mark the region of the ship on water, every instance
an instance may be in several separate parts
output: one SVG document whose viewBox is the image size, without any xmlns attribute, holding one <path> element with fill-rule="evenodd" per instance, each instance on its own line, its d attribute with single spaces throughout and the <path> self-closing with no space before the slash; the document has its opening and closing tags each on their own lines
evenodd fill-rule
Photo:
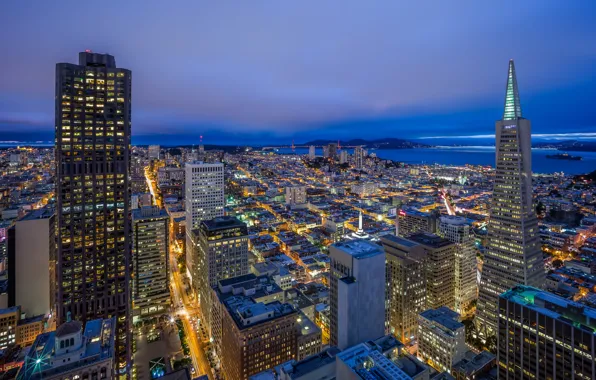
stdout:
<svg viewBox="0 0 596 380">
<path fill-rule="evenodd" d="M 570 155 L 567 153 L 563 153 L 559 154 L 551 155 L 546 155 L 546 158 L 552 159 L 567 160 L 582 160 L 582 157 L 580 156 L 574 156 Z"/>
</svg>

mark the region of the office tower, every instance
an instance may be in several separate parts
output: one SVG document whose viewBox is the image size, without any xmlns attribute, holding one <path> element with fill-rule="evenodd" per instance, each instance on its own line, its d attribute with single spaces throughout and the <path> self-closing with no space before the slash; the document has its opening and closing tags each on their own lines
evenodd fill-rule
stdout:
<svg viewBox="0 0 596 380">
<path fill-rule="evenodd" d="M 499 296 L 498 344 L 497 359 L 499 371 L 499 379 L 525 379 L 529 378 L 558 380 L 563 379 L 596 379 L 596 309 L 588 307 L 534 287 L 519 285 Z"/>
<path fill-rule="evenodd" d="M 54 210 L 46 207 L 32 211 L 16 222 L 8 231 L 8 302 L 9 307 L 20 306 L 22 312 L 29 316 L 48 315 L 52 313 L 55 307 L 56 279 L 55 218 Z"/>
<path fill-rule="evenodd" d="M 386 257 L 387 309 L 387 319 L 390 332 L 405 344 L 415 341 L 418 334 L 418 315 L 426 309 L 426 281 L 425 262 L 427 254 L 421 245 L 409 240 L 394 235 L 384 235 L 381 240 Z"/>
<path fill-rule="evenodd" d="M 185 164 L 185 206 L 186 228 L 186 261 L 188 273 L 191 277 L 194 271 L 193 264 L 193 250 L 192 231 L 199 228 L 202 220 L 207 220 L 224 215 L 224 181 L 223 164 L 219 163 L 214 164 L 210 164 L 199 162 L 189 162 Z"/>
<path fill-rule="evenodd" d="M 217 285 L 218 281 L 244 275 L 249 273 L 248 260 L 248 232 L 246 224 L 234 217 L 226 216 L 202 221 L 199 231 L 193 231 L 194 236 L 198 236 L 198 245 L 194 247 L 196 252 L 193 256 L 194 264 L 193 268 L 192 281 L 198 294 L 201 308 L 208 330 L 211 329 L 210 319 L 211 309 L 211 288 Z"/>
<path fill-rule="evenodd" d="M 329 250 L 331 262 L 330 285 L 330 334 L 330 344 L 342 349 L 349 347 L 364 341 L 377 338 L 383 335 L 385 330 L 385 255 L 380 246 L 366 240 L 351 240 L 351 241 L 336 243 L 330 246 Z"/>
<path fill-rule="evenodd" d="M 427 255 L 425 264 L 427 297 L 427 308 L 438 308 L 445 305 L 453 310 L 455 302 L 454 296 L 455 290 L 454 266 L 455 258 L 455 244 L 434 234 L 424 233 L 411 234 L 408 239 L 421 245 L 424 249 Z"/>
<path fill-rule="evenodd" d="M 222 163 L 211 163 L 194 162 L 185 164 L 185 200 L 186 220 L 187 230 L 198 229 L 202 220 L 207 220 L 224 215 L 224 176 Z"/>
<path fill-rule="evenodd" d="M 465 354 L 468 350 L 465 341 L 465 326 L 459 320 L 459 314 L 446 307 L 441 307 L 437 309 L 429 309 L 419 314 L 419 320 L 418 358 L 427 363 L 439 371 L 445 371 L 450 373 L 453 365 L 463 359 Z"/>
<path fill-rule="evenodd" d="M 342 150 L 340 153 L 340 160 L 339 158 L 340 164 L 344 164 L 348 162 L 348 152 L 346 150 Z"/>
<path fill-rule="evenodd" d="M 160 157 L 160 146 L 158 145 L 150 145 L 148 148 L 148 157 L 151 159 L 159 159 Z"/>
<path fill-rule="evenodd" d="M 477 310 L 477 324 L 486 336 L 492 335 L 496 332 L 498 296 L 518 284 L 541 287 L 545 278 L 544 265 L 539 238 L 536 214 L 532 202 L 531 137 L 531 128 L 530 121 L 522 117 L 520 102 L 513 60 L 510 60 L 504 111 L 502 120 L 496 122 L 496 170 L 488 228 L 487 248 L 485 253 Z"/>
<path fill-rule="evenodd" d="M 396 219 L 397 224 L 396 229 L 398 235 L 407 238 L 409 235 L 420 232 L 432 233 L 436 233 L 438 220 L 440 215 L 437 209 L 430 212 L 423 212 L 412 209 L 400 209 Z"/>
<path fill-rule="evenodd" d="M 338 145 L 335 143 L 331 143 L 327 145 L 327 157 L 333 159 L 334 159 L 337 157 Z"/>
<path fill-rule="evenodd" d="M 306 186 L 290 186 L 285 188 L 285 198 L 286 204 L 290 206 L 290 207 L 294 207 L 306 205 L 307 201 Z"/>
<path fill-rule="evenodd" d="M 92 319 L 116 317 L 116 339 L 117 373 L 125 375 L 131 354 L 130 318 L 131 306 L 130 294 L 131 266 L 131 230 L 129 188 L 131 120 L 131 71 L 116 67 L 114 56 L 87 52 L 79 53 L 79 64 L 59 63 L 56 67 L 56 188 L 57 210 L 57 315 L 60 323 L 64 323 L 69 313 L 73 318 L 84 322 Z"/>
<path fill-rule="evenodd" d="M 234 380 L 243 380 L 252 375 L 297 357 L 297 336 L 299 332 L 297 321 L 299 314 L 291 305 L 275 301 L 266 302 L 262 301 L 256 301 L 252 296 L 241 293 L 242 289 L 236 291 L 226 291 L 217 293 L 214 297 L 214 307 L 219 310 L 221 331 L 220 346 L 220 352 L 221 366 L 225 379 Z M 220 281 L 220 287 L 225 288 L 228 280 Z"/>
<path fill-rule="evenodd" d="M 170 304 L 169 273 L 169 217 L 166 211 L 155 206 L 147 206 L 132 211 L 133 225 L 133 235 L 132 239 L 133 245 L 132 253 L 133 269 L 132 297 L 133 301 L 133 322 L 148 317 L 161 315 L 168 311 Z"/>
<path fill-rule="evenodd" d="M 477 299 L 477 270 L 476 251 L 474 245 L 474 237 L 471 232 L 471 228 L 465 218 L 456 216 L 441 216 L 439 220 L 438 234 L 455 244 L 455 260 L 454 264 L 455 268 L 455 295 L 455 311 L 461 314 L 465 314 L 465 310 Z"/>
<path fill-rule="evenodd" d="M 312 146 L 309 146 L 309 159 L 313 160 L 316 156 L 316 149 L 314 145 L 310 145 Z"/>
<path fill-rule="evenodd" d="M 88 320 L 84 328 L 80 321 L 70 321 L 63 324 L 55 331 L 39 335 L 25 357 L 24 363 L 17 376 L 18 380 L 38 380 L 83 379 L 111 379 L 116 371 L 115 367 L 115 329 L 116 321 L 112 318 L 104 319 Z"/>
<path fill-rule="evenodd" d="M 354 148 L 354 154 L 353 152 L 354 160 L 354 167 L 359 170 L 362 170 L 364 166 L 364 162 L 365 152 L 363 148 L 360 146 L 358 146 Z"/>
</svg>

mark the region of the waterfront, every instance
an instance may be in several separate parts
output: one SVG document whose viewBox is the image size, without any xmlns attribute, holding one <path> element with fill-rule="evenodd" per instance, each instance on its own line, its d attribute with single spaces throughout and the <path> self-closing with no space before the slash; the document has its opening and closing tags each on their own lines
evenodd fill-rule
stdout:
<svg viewBox="0 0 596 380">
<path fill-rule="evenodd" d="M 369 153 L 374 153 L 381 158 L 412 164 L 426 164 L 463 165 L 467 164 L 493 166 L 495 162 L 495 148 L 490 146 L 468 146 L 466 147 L 447 147 L 403 149 L 370 150 Z M 546 158 L 546 155 L 555 154 L 564 152 L 550 149 L 532 149 L 532 167 L 534 173 L 544 173 L 563 172 L 567 174 L 579 174 L 588 173 L 596 170 L 596 152 L 570 152 L 570 154 L 584 157 L 581 161 L 575 161 L 551 159 Z M 294 153 L 301 154 L 308 154 L 308 148 L 297 148 Z M 292 149 L 279 149 L 277 153 L 292 153 Z M 317 155 L 322 155 L 322 149 L 317 149 Z M 349 149 L 350 155 L 353 150 Z"/>
</svg>

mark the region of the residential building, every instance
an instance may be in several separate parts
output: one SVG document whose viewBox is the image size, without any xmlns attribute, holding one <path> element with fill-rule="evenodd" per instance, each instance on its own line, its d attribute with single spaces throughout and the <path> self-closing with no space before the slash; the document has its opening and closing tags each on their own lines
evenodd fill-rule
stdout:
<svg viewBox="0 0 596 380">
<path fill-rule="evenodd" d="M 388 358 L 381 352 L 377 348 L 366 343 L 361 343 L 344 350 L 336 355 L 336 378 L 344 380 L 378 379 L 397 380 L 411 380 L 413 379 L 396 364 Z"/>
<path fill-rule="evenodd" d="M 460 315 L 447 307 L 444 306 L 436 309 L 429 309 L 423 312 L 419 316 L 418 358 L 430 365 L 438 371 L 445 371 L 450 373 L 453 365 L 463 359 L 468 349 L 465 342 L 465 326 L 459 321 Z"/>
<path fill-rule="evenodd" d="M 218 281 L 244 275 L 249 273 L 248 260 L 248 233 L 246 224 L 234 217 L 226 216 L 202 221 L 199 231 L 193 231 L 194 236 L 198 236 L 198 244 L 193 260 L 196 259 L 194 267 L 193 284 L 197 292 L 206 325 L 209 331 L 211 327 L 209 316 L 211 312 L 211 288 L 217 285 Z"/>
<path fill-rule="evenodd" d="M 63 324 L 55 331 L 39 335 L 33 344 L 26 357 L 24 363 L 17 376 L 18 380 L 36 380 L 41 379 L 48 380 L 71 379 L 109 379 L 114 378 L 115 344 L 115 319 L 99 319 L 88 321 L 83 331 L 83 324 L 78 321 L 70 321 Z"/>
<path fill-rule="evenodd" d="M 130 289 L 132 264 L 131 260 L 130 175 L 131 117 L 131 71 L 117 67 L 113 56 L 86 51 L 79 54 L 79 64 L 61 63 L 56 64 L 56 141 L 55 150 L 57 211 L 56 215 L 57 251 L 57 323 L 65 323 L 68 315 L 83 322 L 111 316 L 116 320 L 116 350 L 118 373 L 128 374 L 131 355 L 131 308 Z"/>
<path fill-rule="evenodd" d="M 521 108 L 513 59 L 509 63 L 509 70 L 506 91 L 505 108 L 502 120 L 496 122 L 496 170 L 488 228 L 488 242 L 484 257 L 476 319 L 481 331 L 487 336 L 495 334 L 498 320 L 498 296 L 519 284 L 541 287 L 545 280 L 544 264 L 539 237 L 537 219 L 532 197 L 532 177 L 531 126 L 530 121 L 522 117 Z"/>
<path fill-rule="evenodd" d="M 363 148 L 359 146 L 358 146 L 354 148 L 353 158 L 354 160 L 354 168 L 360 170 L 362 170 L 364 166 L 364 162 L 365 152 Z"/>
<path fill-rule="evenodd" d="M 29 316 L 48 315 L 53 312 L 55 305 L 56 281 L 55 214 L 53 209 L 45 207 L 30 212 L 16 222 L 8 231 L 7 247 L 8 269 L 8 307 L 20 306 L 21 312 Z"/>
<path fill-rule="evenodd" d="M 169 273 L 169 217 L 166 211 L 155 206 L 147 206 L 140 209 L 133 210 L 132 214 L 133 222 L 133 258 L 133 282 L 132 286 L 133 300 L 133 322 L 147 317 L 160 315 L 166 313 L 169 309 L 170 304 Z"/>
<path fill-rule="evenodd" d="M 428 233 L 418 233 L 410 235 L 408 239 L 419 244 L 423 247 L 427 254 L 425 265 L 427 292 L 426 300 L 427 308 L 438 308 L 445 305 L 453 310 L 455 302 L 454 295 L 455 291 L 454 287 L 455 281 L 454 275 L 455 253 L 455 244 L 437 235 Z"/>
<path fill-rule="evenodd" d="M 331 143 L 327 145 L 327 155 L 326 157 L 333 159 L 337 158 L 338 144 L 334 143 Z"/>
<path fill-rule="evenodd" d="M 347 150 L 343 150 L 340 152 L 339 159 L 339 163 L 342 164 L 346 164 L 348 161 L 348 154 Z"/>
<path fill-rule="evenodd" d="M 571 301 L 531 286 L 519 285 L 500 295 L 498 313 L 499 317 L 497 337 L 498 341 L 497 360 L 500 379 L 524 379 L 528 378 L 545 379 L 596 379 L 596 309 Z"/>
<path fill-rule="evenodd" d="M 477 269 L 476 250 L 474 244 L 474 237 L 471 231 L 471 227 L 465 218 L 457 216 L 441 216 L 439 221 L 438 234 L 455 244 L 455 258 L 454 265 L 455 269 L 454 284 L 455 311 L 463 315 L 468 308 L 477 298 Z"/>
<path fill-rule="evenodd" d="M 396 235 L 408 238 L 407 237 L 412 234 L 420 232 L 432 233 L 436 233 L 438 221 L 440 216 L 438 209 L 431 212 L 423 212 L 412 209 L 400 209 L 396 218 Z"/>
<path fill-rule="evenodd" d="M 309 146 L 309 159 L 313 160 L 316 156 L 316 149 L 314 145 L 310 145 L 312 146 Z"/>
<path fill-rule="evenodd" d="M 467 380 L 484 379 L 484 376 L 488 375 L 496 367 L 496 356 L 488 351 L 481 351 L 479 354 L 472 351 L 468 351 L 463 359 L 453 365 L 451 373 L 456 380 Z M 487 376 L 485 380 L 489 380 Z"/>
<path fill-rule="evenodd" d="M 288 206 L 293 207 L 305 206 L 307 202 L 306 186 L 290 186 L 285 188 L 285 201 Z"/>
<path fill-rule="evenodd" d="M 418 334 L 418 315 L 426 309 L 426 280 L 425 263 L 427 254 L 423 247 L 418 243 L 393 235 L 384 235 L 381 239 L 386 258 L 386 274 L 387 320 L 389 331 L 405 344 L 416 341 Z"/>
<path fill-rule="evenodd" d="M 29 318 L 22 318 L 22 309 L 18 306 L 0 309 L 0 350 L 4 350 L 14 344 L 24 347 L 30 345 L 40 333 L 44 331 L 46 319 L 45 315 L 34 316 Z"/>
<path fill-rule="evenodd" d="M 299 310 L 296 320 L 297 333 L 296 350 L 296 360 L 300 361 L 307 357 L 317 354 L 321 351 L 322 341 L 322 331 L 314 322 L 314 318 L 310 318 Z M 295 311 L 297 310 L 294 306 Z"/>
<path fill-rule="evenodd" d="M 330 314 L 331 318 L 330 333 L 330 344 L 343 349 L 364 341 L 377 338 L 385 333 L 385 255 L 381 247 L 367 240 L 350 240 L 350 241 L 335 243 L 329 247 L 329 254 L 331 259 L 330 290 Z"/>
</svg>

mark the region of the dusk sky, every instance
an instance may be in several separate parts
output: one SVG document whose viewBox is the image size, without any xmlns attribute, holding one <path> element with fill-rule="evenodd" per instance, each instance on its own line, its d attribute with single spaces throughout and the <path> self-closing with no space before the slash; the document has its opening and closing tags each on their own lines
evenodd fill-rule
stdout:
<svg viewBox="0 0 596 380">
<path fill-rule="evenodd" d="M 478 136 L 494 134 L 494 121 L 501 118 L 509 58 L 515 59 L 523 113 L 532 121 L 535 138 L 596 138 L 596 0 L 452 1 L 338 0 L 320 1 L 160 1 L 1 0 L 0 5 L 0 141 L 53 140 L 55 63 L 77 62 L 78 52 L 86 49 L 115 55 L 117 65 L 133 71 L 133 143 L 194 143 L 204 134 L 206 143 L 254 144 L 302 142 L 317 138 L 341 139 L 392 137 L 439 142 L 438 136 Z"/>
</svg>

